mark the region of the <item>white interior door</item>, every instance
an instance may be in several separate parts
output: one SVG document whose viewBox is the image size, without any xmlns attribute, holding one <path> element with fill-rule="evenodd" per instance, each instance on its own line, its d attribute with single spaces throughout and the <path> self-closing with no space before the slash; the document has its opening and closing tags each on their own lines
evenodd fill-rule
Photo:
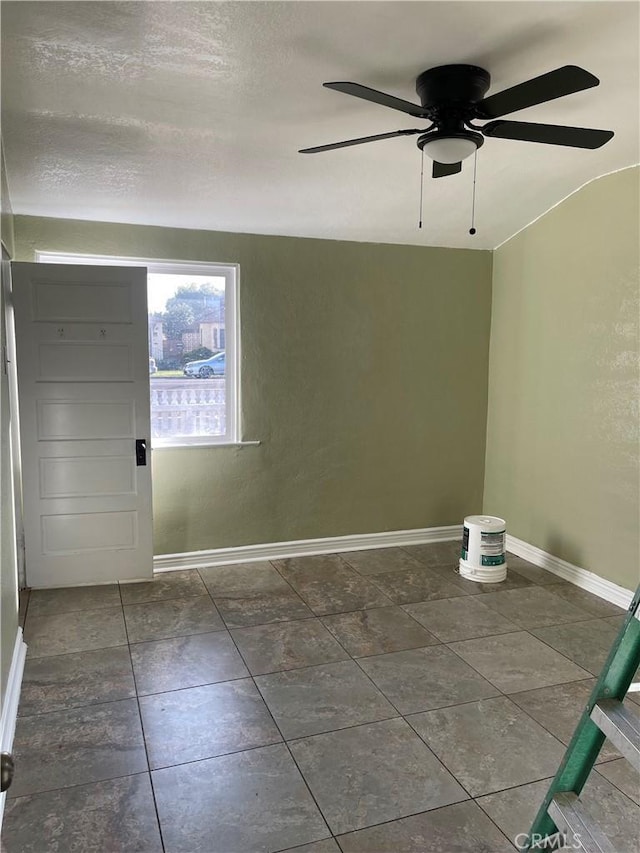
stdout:
<svg viewBox="0 0 640 853">
<path fill-rule="evenodd" d="M 23 489 L 26 579 L 29 586 L 37 588 L 148 578 L 152 576 L 152 518 L 146 268 L 12 263 Z M 146 459 L 142 459 L 140 440 L 146 444 Z"/>
</svg>

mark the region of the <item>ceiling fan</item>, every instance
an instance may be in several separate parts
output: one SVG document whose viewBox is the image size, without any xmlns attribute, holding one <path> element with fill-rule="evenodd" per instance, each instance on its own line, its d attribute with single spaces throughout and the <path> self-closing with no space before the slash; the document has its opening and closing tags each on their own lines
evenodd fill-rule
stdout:
<svg viewBox="0 0 640 853">
<path fill-rule="evenodd" d="M 613 131 L 514 121 L 495 120 L 514 112 L 599 85 L 599 79 L 579 66 L 567 65 L 485 98 L 490 85 L 490 74 L 484 69 L 473 65 L 456 64 L 436 67 L 425 71 L 416 78 L 416 90 L 421 103 L 416 104 L 353 82 L 327 82 L 325 87 L 400 111 L 419 119 L 432 122 L 424 129 L 405 129 L 303 149 L 298 153 L 316 153 L 399 136 L 419 135 L 417 146 L 433 160 L 432 177 L 437 178 L 461 172 L 463 160 L 476 152 L 484 142 L 485 136 L 589 149 L 599 148 L 614 136 Z M 483 125 L 472 124 L 474 120 L 492 119 Z"/>
</svg>

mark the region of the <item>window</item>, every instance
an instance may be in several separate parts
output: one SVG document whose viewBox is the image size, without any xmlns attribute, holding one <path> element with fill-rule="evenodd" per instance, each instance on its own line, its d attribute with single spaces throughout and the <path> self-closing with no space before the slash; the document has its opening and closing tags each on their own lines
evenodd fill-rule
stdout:
<svg viewBox="0 0 640 853">
<path fill-rule="evenodd" d="M 236 268 L 231 266 L 191 266 L 173 265 L 171 269 L 155 264 L 148 268 L 148 300 L 150 375 L 152 445 L 156 446 L 194 443 L 203 444 L 237 441 L 236 339 Z"/>
<path fill-rule="evenodd" d="M 232 265 L 148 261 L 140 259 L 37 253 L 37 261 L 47 263 L 106 264 L 128 266 L 138 265 L 147 267 L 149 372 L 150 380 L 151 438 L 154 447 L 240 443 L 239 418 L 239 355 L 238 266 Z"/>
</svg>

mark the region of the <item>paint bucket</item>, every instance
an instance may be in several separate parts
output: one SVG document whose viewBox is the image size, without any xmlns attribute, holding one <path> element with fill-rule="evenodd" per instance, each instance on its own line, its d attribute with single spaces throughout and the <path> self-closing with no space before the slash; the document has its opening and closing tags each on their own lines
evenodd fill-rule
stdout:
<svg viewBox="0 0 640 853">
<path fill-rule="evenodd" d="M 505 550 L 506 523 L 504 519 L 488 516 L 468 516 L 464 520 L 462 549 L 459 563 L 459 574 L 466 579 L 486 583 L 495 583 L 505 580 L 507 573 L 507 566 Z"/>
</svg>

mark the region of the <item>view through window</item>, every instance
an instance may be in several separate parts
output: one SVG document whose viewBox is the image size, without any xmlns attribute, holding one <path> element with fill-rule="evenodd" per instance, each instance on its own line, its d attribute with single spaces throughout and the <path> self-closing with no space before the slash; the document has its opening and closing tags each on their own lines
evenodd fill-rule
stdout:
<svg viewBox="0 0 640 853">
<path fill-rule="evenodd" d="M 227 436 L 226 385 L 226 281 L 225 276 L 148 273 L 149 341 L 152 439 L 167 440 L 182 438 Z"/>
</svg>

